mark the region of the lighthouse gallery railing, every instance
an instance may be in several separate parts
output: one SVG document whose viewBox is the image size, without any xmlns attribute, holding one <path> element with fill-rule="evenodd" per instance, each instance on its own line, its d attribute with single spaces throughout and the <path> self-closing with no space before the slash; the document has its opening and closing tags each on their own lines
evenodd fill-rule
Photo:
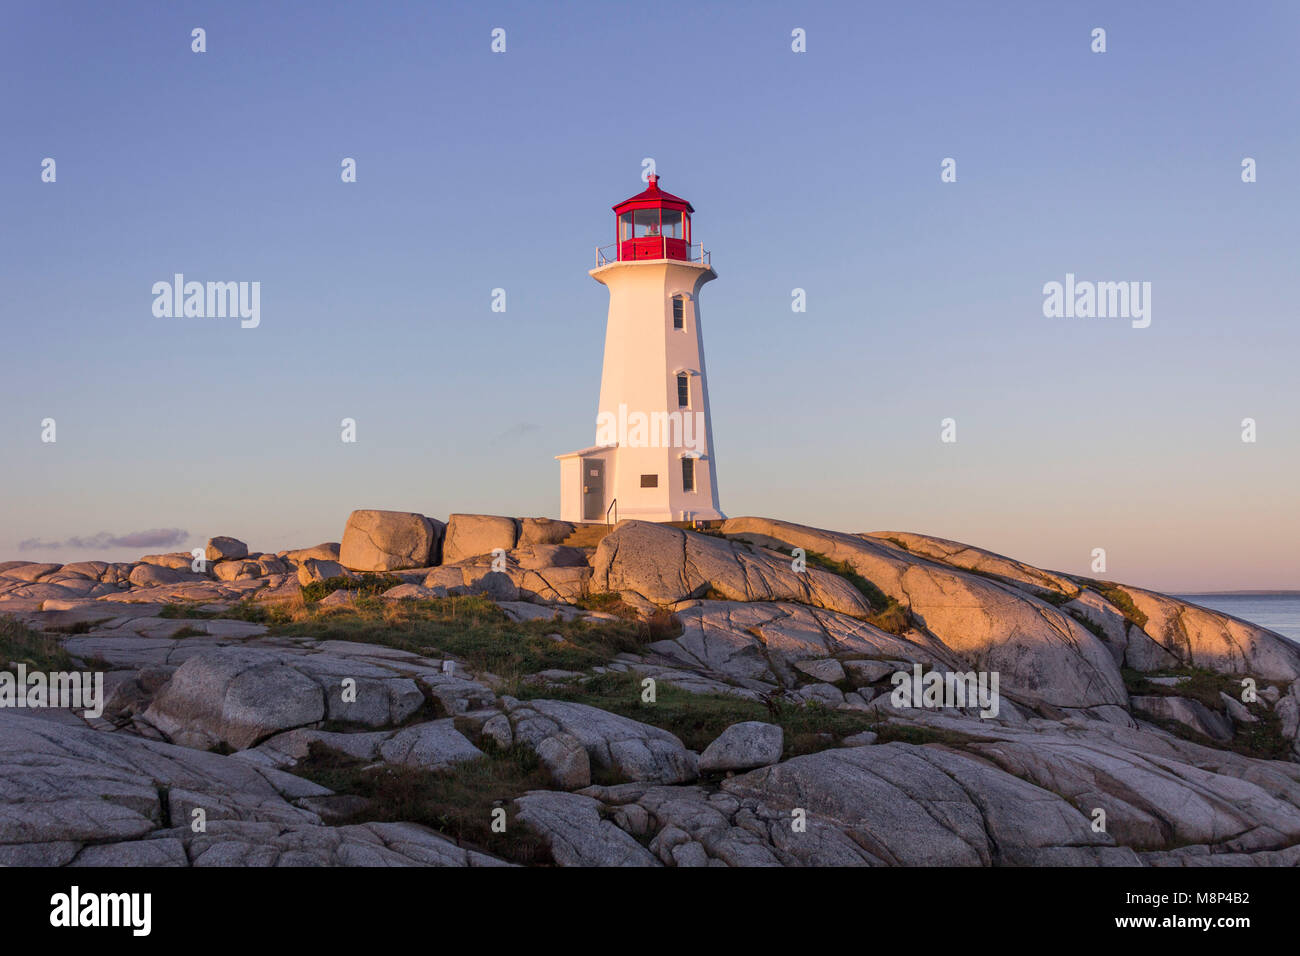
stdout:
<svg viewBox="0 0 1300 956">
<path fill-rule="evenodd" d="M 619 261 L 619 252 L 620 242 L 597 248 L 597 268 Z M 702 243 L 693 243 L 687 247 L 687 257 L 685 261 L 693 262 L 705 265 L 711 265 L 711 252 L 703 248 Z M 663 258 L 668 259 L 665 240 Z"/>
</svg>

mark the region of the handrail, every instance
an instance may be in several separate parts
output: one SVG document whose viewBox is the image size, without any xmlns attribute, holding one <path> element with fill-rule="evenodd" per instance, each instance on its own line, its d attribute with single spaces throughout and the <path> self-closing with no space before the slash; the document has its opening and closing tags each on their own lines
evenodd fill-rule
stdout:
<svg viewBox="0 0 1300 956">
<path fill-rule="evenodd" d="M 606 521 L 607 525 L 612 524 L 616 524 L 618 520 L 617 515 L 617 499 L 615 496 L 606 512 Z M 611 509 L 613 510 L 614 516 L 614 521 L 610 523 L 609 518 Z"/>
<path fill-rule="evenodd" d="M 598 268 L 620 261 L 621 241 L 597 248 L 596 259 Z M 686 261 L 711 266 L 711 252 L 703 247 L 702 243 L 692 243 L 687 246 L 687 254 L 685 260 L 674 261 Z M 661 259 L 669 259 L 666 249 L 666 242 L 668 237 L 661 237 Z M 652 237 L 638 237 L 643 239 Z"/>
</svg>

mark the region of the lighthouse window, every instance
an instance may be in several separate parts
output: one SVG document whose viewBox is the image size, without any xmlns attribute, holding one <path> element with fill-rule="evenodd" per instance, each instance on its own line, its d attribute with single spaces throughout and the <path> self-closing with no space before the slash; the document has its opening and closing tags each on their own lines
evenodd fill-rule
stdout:
<svg viewBox="0 0 1300 956">
<path fill-rule="evenodd" d="M 673 328 L 679 330 L 684 329 L 684 297 L 680 296 L 673 296 L 672 302 L 673 310 Z"/>
<path fill-rule="evenodd" d="M 619 241 L 625 241 L 633 238 L 633 214 L 630 212 L 625 212 L 619 218 Z"/>
<path fill-rule="evenodd" d="M 681 459 L 682 466 L 683 492 L 693 492 L 696 490 L 695 483 L 695 459 L 687 457 Z"/>
<path fill-rule="evenodd" d="M 683 213 L 678 210 L 670 210 L 666 209 L 662 211 L 662 231 L 664 236 L 671 238 L 682 238 L 682 221 Z"/>
<path fill-rule="evenodd" d="M 634 211 L 634 218 L 635 236 L 639 238 L 644 237 L 660 237 L 660 209 L 644 209 Z"/>
<path fill-rule="evenodd" d="M 690 383 L 689 376 L 685 374 L 679 374 L 677 377 L 677 387 L 679 407 L 685 408 L 690 406 Z"/>
</svg>

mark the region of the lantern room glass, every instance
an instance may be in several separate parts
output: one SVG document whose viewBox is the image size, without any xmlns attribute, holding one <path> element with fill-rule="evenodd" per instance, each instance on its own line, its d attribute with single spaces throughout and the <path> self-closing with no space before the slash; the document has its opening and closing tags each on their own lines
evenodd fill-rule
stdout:
<svg viewBox="0 0 1300 956">
<path fill-rule="evenodd" d="M 685 209 L 656 205 L 626 210 L 616 214 L 616 234 L 619 260 L 666 259 L 689 260 L 692 237 L 691 216 Z"/>
<path fill-rule="evenodd" d="M 640 209 L 634 211 L 634 234 L 636 238 L 660 237 L 660 210 L 656 208 L 650 209 Z"/>
</svg>

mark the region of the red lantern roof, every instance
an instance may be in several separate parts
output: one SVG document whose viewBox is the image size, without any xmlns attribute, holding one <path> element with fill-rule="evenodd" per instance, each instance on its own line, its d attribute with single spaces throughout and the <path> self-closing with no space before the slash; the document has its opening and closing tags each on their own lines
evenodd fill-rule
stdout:
<svg viewBox="0 0 1300 956">
<path fill-rule="evenodd" d="M 648 178 L 648 187 L 642 192 L 612 207 L 616 213 L 621 213 L 627 210 L 634 209 L 657 207 L 682 210 L 691 213 L 695 212 L 692 205 L 686 200 L 668 193 L 660 189 L 658 185 L 658 176 L 652 172 Z"/>
<path fill-rule="evenodd" d="M 650 174 L 647 189 L 612 207 L 615 212 L 615 244 L 599 249 L 597 257 L 598 268 L 615 261 L 676 260 L 709 264 L 709 255 L 701 246 L 697 258 L 692 240 L 692 205 L 686 200 L 659 189 L 657 174 Z"/>
</svg>

